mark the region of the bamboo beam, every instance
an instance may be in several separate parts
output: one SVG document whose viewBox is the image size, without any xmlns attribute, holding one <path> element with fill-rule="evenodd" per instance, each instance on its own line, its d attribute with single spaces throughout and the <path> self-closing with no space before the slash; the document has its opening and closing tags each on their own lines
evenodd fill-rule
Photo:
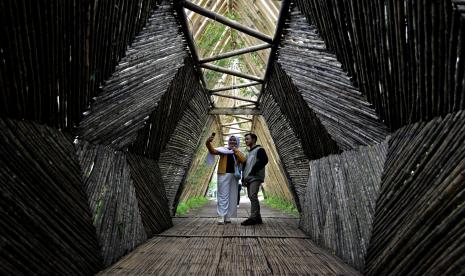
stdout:
<svg viewBox="0 0 465 276">
<path fill-rule="evenodd" d="M 251 130 L 241 128 L 231 127 L 226 126 L 222 126 L 223 128 L 227 128 L 240 131 L 248 132 Z"/>
<path fill-rule="evenodd" d="M 247 74 L 241 72 L 235 71 L 218 66 L 210 64 L 201 64 L 200 67 L 207 69 L 208 69 L 226 74 L 227 74 L 243 78 L 250 80 L 260 82 L 261 82 L 265 81 L 261 78 Z"/>
<path fill-rule="evenodd" d="M 213 93 L 216 92 L 226 91 L 240 88 L 244 88 L 253 86 L 263 84 L 259 82 L 249 82 L 251 83 L 246 83 L 238 85 L 234 85 L 229 87 L 225 87 L 214 89 L 209 90 L 209 92 Z"/>
<path fill-rule="evenodd" d="M 195 46 L 195 42 L 193 40 L 193 35 L 188 26 L 188 19 L 185 10 L 178 6 L 175 6 L 177 10 L 180 17 L 180 21 L 182 29 L 184 30 L 186 41 L 190 50 L 192 57 L 197 68 L 197 73 L 202 83 L 204 88 L 207 88 L 207 83 L 203 74 L 199 66 L 199 58 L 198 53 Z"/>
<path fill-rule="evenodd" d="M 212 115 L 260 115 L 261 113 L 259 109 L 238 108 L 237 108 L 212 108 L 214 109 L 210 109 L 209 114 Z"/>
<path fill-rule="evenodd" d="M 273 41 L 272 37 L 264 34 L 256 30 L 243 25 L 236 22 L 224 16 L 211 11 L 197 5 L 189 1 L 181 1 L 181 3 L 185 8 L 197 13 L 214 20 L 239 31 L 247 34 L 268 43 L 272 43 Z"/>
<path fill-rule="evenodd" d="M 233 123 L 221 124 L 222 127 L 225 127 L 234 125 L 238 124 L 237 125 L 245 123 L 249 123 L 249 121 L 247 121 L 243 120 L 245 121 L 240 121 Z"/>
<path fill-rule="evenodd" d="M 257 104 L 249 104 L 237 105 L 236 108 L 238 108 L 251 107 L 258 106 L 258 101 Z"/>
<path fill-rule="evenodd" d="M 247 132 L 249 131 L 237 131 L 239 132 L 229 133 L 225 134 L 224 136 L 239 135 L 241 135 L 242 133 L 242 135 Z M 226 138 L 225 140 L 227 140 Z"/>
<path fill-rule="evenodd" d="M 276 57 L 277 50 L 279 46 L 280 39 L 282 35 L 285 22 L 289 12 L 290 0 L 283 0 L 281 4 L 281 8 L 278 17 L 278 22 L 277 22 L 275 34 L 273 38 L 273 46 L 272 46 L 267 65 L 265 73 L 264 79 L 267 80 L 272 70 L 275 57 Z M 259 102 L 263 93 L 264 87 L 265 86 L 263 86 L 261 90 L 262 90 L 259 96 L 258 95 L 258 100 Z"/>
<path fill-rule="evenodd" d="M 244 98 L 230 95 L 225 95 L 217 93 L 214 93 L 211 95 L 216 96 L 223 97 L 237 100 L 253 103 L 253 104 L 257 104 L 257 102 L 256 101 Z"/>
<path fill-rule="evenodd" d="M 245 120 L 251 122 L 253 121 L 253 118 L 248 118 L 236 115 L 231 116 L 238 119 Z M 252 114 L 250 115 L 254 115 L 256 114 Z"/>
<path fill-rule="evenodd" d="M 266 49 L 271 48 L 272 44 L 265 43 L 263 44 L 257 45 L 240 49 L 235 50 L 215 56 L 199 60 L 200 65 L 201 64 L 210 62 L 235 56 L 244 54 L 257 51 Z"/>
</svg>

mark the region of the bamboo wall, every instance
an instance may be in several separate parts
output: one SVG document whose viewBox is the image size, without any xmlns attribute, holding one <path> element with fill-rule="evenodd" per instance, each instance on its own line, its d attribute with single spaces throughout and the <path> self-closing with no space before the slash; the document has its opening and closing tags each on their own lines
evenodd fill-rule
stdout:
<svg viewBox="0 0 465 276">
<path fill-rule="evenodd" d="M 354 150 L 346 151 L 339 155 L 333 155 L 310 162 L 310 175 L 302 207 L 300 226 L 318 245 L 329 250 L 354 267 L 360 270 L 364 269 L 364 261 L 371 233 L 371 227 L 375 210 L 375 204 L 378 196 L 380 183 L 387 152 L 387 142 L 376 145 L 360 147 Z"/>
<path fill-rule="evenodd" d="M 172 225 L 162 180 L 157 165 L 154 161 L 146 160 L 140 157 L 99 145 L 94 145 L 84 141 L 77 141 L 76 146 L 76 151 L 82 170 L 82 176 L 83 188 L 87 195 L 93 221 L 102 250 L 105 265 L 110 265 L 155 234 L 162 232 Z"/>
<path fill-rule="evenodd" d="M 111 77 L 104 82 L 102 89 L 98 96 L 94 98 L 89 110 L 85 112 L 85 116 L 79 125 L 77 135 L 90 142 L 103 145 L 109 145 L 117 149 L 124 149 L 136 140 L 139 131 L 143 129 L 149 116 L 160 103 L 163 96 L 167 90 L 179 89 L 178 98 L 189 97 L 189 93 L 181 94 L 186 91 L 177 87 L 183 87 L 184 83 L 179 81 L 175 76 L 187 55 L 186 48 L 181 35 L 178 31 L 178 26 L 173 14 L 172 9 L 169 5 L 161 5 L 148 19 L 147 23 L 142 30 L 134 39 L 128 48 L 125 56 L 118 63 Z M 167 134 L 161 131 L 162 136 Z"/>
<path fill-rule="evenodd" d="M 0 119 L 0 239 L 1 243 L 0 254 L 0 272 L 5 275 L 30 275 L 34 274 L 51 275 L 92 275 L 103 268 L 103 260 L 100 254 L 99 240 L 92 224 L 92 216 L 81 181 L 81 172 L 71 138 L 55 129 L 29 122 L 6 119 Z"/>
<path fill-rule="evenodd" d="M 303 198 L 305 194 L 305 187 L 306 187 L 309 175 L 309 160 L 303 150 L 302 142 L 295 133 L 288 119 L 281 111 L 273 96 L 269 93 L 265 93 L 262 98 L 261 105 L 263 112 L 263 116 L 267 124 L 279 155 L 290 182 L 290 190 L 292 194 L 295 194 L 295 202 L 299 211 L 301 206 L 300 202 Z"/>
<path fill-rule="evenodd" d="M 187 107 L 192 99 L 199 93 L 204 93 L 199 83 L 194 70 L 192 58 L 186 58 L 184 61 L 184 66 L 179 69 L 176 74 L 168 89 L 162 97 L 157 106 L 146 120 L 144 128 L 140 130 L 135 141 L 130 147 L 130 151 L 147 157 L 155 160 L 159 159 L 161 153 L 170 139 L 182 117 L 184 111 Z M 191 137 L 197 139 L 201 137 Z"/>
<path fill-rule="evenodd" d="M 12 246 L 0 254 L 1 271 L 50 274 L 93 274 L 128 253 L 141 243 L 172 225 L 163 178 L 170 174 L 165 165 L 174 159 L 186 168 L 192 151 L 199 139 L 195 132 L 202 128 L 207 116 L 208 100 L 199 86 L 170 6 L 163 5 L 153 11 L 156 1 L 122 1 L 68 4 L 51 2 L 46 5 L 41 3 L 26 4 L 21 1 L 0 3 L 10 14 L 4 14 L 5 9 L 0 9 L 6 20 L 0 32 L 13 37 L 9 41 L 1 40 L 1 54 L 5 61 L 0 66 L 1 105 L 9 108 L 2 110 L 0 117 L 30 119 L 34 122 L 13 121 L 7 128 L 16 129 L 15 136 L 28 140 L 18 143 L 11 137 L 4 136 L 1 163 L 24 170 L 14 173 L 5 165 L 4 176 L 1 180 L 1 197 L 7 199 L 9 206 L 2 204 L 2 224 L 11 222 L 9 236 L 1 232 L 1 238 L 10 242 Z M 176 129 L 180 134 L 191 133 L 190 140 L 175 158 L 163 158 L 162 171 L 156 161 L 145 157 L 158 157 L 165 151 L 168 156 L 170 147 L 179 147 L 179 136 L 170 134 Z M 137 150 L 137 140 L 149 145 L 151 137 L 164 137 L 156 142 L 160 146 L 149 154 Z M 150 117 L 163 119 L 171 132 L 153 124 L 159 134 L 143 135 L 147 125 L 152 128 Z M 35 7 L 38 12 L 20 20 L 12 16 Z M 42 178 L 44 182 L 39 186 L 44 192 L 36 192 L 34 184 Z M 127 52 L 126 47 L 147 21 L 148 25 L 137 35 Z M 81 113 L 90 107 L 78 130 L 74 131 L 82 117 Z M 163 113 L 167 108 L 156 108 L 159 103 L 170 107 L 169 116 Z M 46 123 L 56 129 L 50 129 L 35 123 Z M 178 121 L 189 127 L 176 127 Z M 39 28 L 43 35 L 38 35 L 34 28 Z M 46 52 L 51 62 L 45 62 Z M 33 167 L 29 175 L 25 172 Z M 130 146 L 132 153 L 125 150 Z M 184 94 L 185 100 L 178 97 Z"/>
<path fill-rule="evenodd" d="M 292 188 L 291 187 L 285 171 L 269 129 L 268 128 L 265 119 L 261 116 L 255 116 L 253 124 L 254 125 L 253 132 L 258 136 L 257 143 L 263 147 L 267 154 L 269 161 L 266 167 L 266 173 L 265 180 L 263 187 L 266 197 L 274 197 L 284 199 L 291 203 L 295 203 L 295 196 L 291 192 Z"/>
<path fill-rule="evenodd" d="M 214 175 L 215 165 L 207 165 L 207 157 L 208 151 L 205 145 L 205 141 L 210 137 L 213 131 L 217 134 L 216 138 L 213 142 L 216 147 L 223 146 L 221 139 L 221 129 L 217 119 L 213 116 L 209 116 L 205 127 L 202 133 L 199 145 L 196 150 L 190 167 L 187 173 L 185 182 L 180 199 L 180 202 L 184 202 L 191 198 L 205 195 L 212 177 L 217 177 Z"/>
<path fill-rule="evenodd" d="M 396 131 L 389 142 L 389 150 L 382 179 L 373 225 L 373 230 L 367 255 L 365 272 L 369 275 L 391 274 L 404 275 L 458 275 L 464 273 L 465 253 L 464 247 L 465 241 L 465 169 L 465 110 L 442 117 L 437 117 L 430 121 L 411 124 Z"/>
<path fill-rule="evenodd" d="M 158 1 L 154 0 L 64 1 L 53 0 L 47 1 L 5 0 L 0 2 L 0 17 L 2 21 L 0 47 L 0 90 L 2 91 L 0 101 L 0 117 L 5 117 L 31 120 L 61 129 L 70 129 L 77 125 L 82 117 L 82 113 L 87 109 L 93 97 L 97 95 L 100 84 L 111 75 L 119 59 L 124 55 L 127 46 L 141 29 Z"/>
<path fill-rule="evenodd" d="M 275 63 L 272 69 L 263 94 L 271 94 L 275 100 L 280 110 L 288 120 L 293 129 L 295 134 L 301 140 L 306 142 L 301 144 L 303 150 L 309 159 L 317 159 L 327 155 L 340 152 L 338 145 L 331 137 L 313 110 L 311 110 L 305 102 L 302 96 L 290 78 L 278 63 Z M 265 110 L 265 105 L 262 109 Z"/>
<path fill-rule="evenodd" d="M 345 1 L 329 0 L 294 0 L 297 5 L 311 23 L 315 24 L 328 49 L 336 55 L 345 69 L 354 80 L 362 93 L 375 108 L 382 120 L 393 130 L 420 120 L 426 120 L 455 111 L 465 109 L 465 93 L 463 80 L 465 76 L 464 62 L 456 62 L 465 60 L 465 27 L 463 1 L 450 0 L 438 1 L 413 1 L 349 0 Z"/>
<path fill-rule="evenodd" d="M 305 102 L 316 115 L 331 137 L 342 150 L 353 149 L 360 145 L 370 145 L 383 142 L 388 133 L 387 128 L 378 118 L 373 108 L 361 94 L 341 67 L 341 63 L 337 59 L 335 55 L 329 52 L 314 26 L 308 24 L 306 19 L 298 9 L 293 10 L 285 30 L 286 34 L 279 52 L 279 63 L 292 80 Z"/>
<path fill-rule="evenodd" d="M 313 235 L 329 248 L 333 248 L 338 255 L 362 269 L 369 275 L 390 274 L 463 274 L 463 226 L 458 218 L 462 214 L 464 178 L 463 145 L 463 112 L 451 113 L 464 108 L 464 38 L 465 33 L 464 6 L 460 1 L 431 1 L 426 3 L 415 1 L 397 2 L 353 0 L 345 1 L 297 1 L 297 6 L 306 16 L 310 26 L 314 24 L 330 52 L 334 53 L 363 96 L 374 106 L 377 113 L 391 130 L 397 130 L 389 141 L 387 157 L 383 171 L 379 197 L 356 197 L 359 201 L 368 203 L 371 211 L 376 199 L 376 205 L 370 242 L 357 243 L 357 228 L 350 226 L 358 220 L 367 221 L 368 216 L 359 213 L 345 222 L 337 217 L 345 217 L 348 213 L 338 205 L 346 201 L 329 190 L 323 194 L 316 186 L 309 186 L 307 195 L 311 197 L 311 207 L 303 207 L 303 227 L 312 226 Z M 289 34 L 301 37 L 300 29 L 294 30 L 291 24 L 282 54 L 286 53 L 285 45 L 295 47 L 295 42 Z M 302 82 L 301 69 L 286 68 L 295 83 Z M 326 208 L 327 218 L 319 214 L 306 217 L 305 209 L 314 211 Z M 366 183 L 359 173 L 360 169 L 355 169 L 351 179 L 361 184 Z M 324 168 L 311 168 L 311 175 L 324 175 Z M 316 43 L 314 38 L 303 42 L 305 46 Z M 361 236 L 367 238 L 368 223 Z M 340 178 L 333 178 L 333 186 L 340 182 Z M 318 181 L 328 181 L 328 176 Z M 361 257 L 366 249 L 365 260 Z M 442 120 L 438 115 L 447 116 Z M 344 152 L 338 159 L 349 152 Z"/>
<path fill-rule="evenodd" d="M 174 130 L 161 154 L 158 162 L 161 172 L 168 200 L 169 207 L 173 216 L 183 189 L 186 176 L 189 169 L 195 153 L 200 141 L 202 132 L 206 125 L 208 117 L 208 110 L 210 106 L 208 95 L 201 87 L 198 78 L 193 87 L 187 88 L 196 92 L 190 100 Z M 195 76 L 191 74 L 190 78 L 196 80 Z"/>
</svg>

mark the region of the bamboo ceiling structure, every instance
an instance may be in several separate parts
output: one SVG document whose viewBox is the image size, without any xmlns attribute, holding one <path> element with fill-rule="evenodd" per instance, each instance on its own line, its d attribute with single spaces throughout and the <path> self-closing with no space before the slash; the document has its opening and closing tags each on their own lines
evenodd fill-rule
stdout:
<svg viewBox="0 0 465 276">
<path fill-rule="evenodd" d="M 242 0 L 234 1 L 230 0 L 220 1 L 194 0 L 196 1 L 183 1 L 188 23 L 187 26 L 193 41 L 192 51 L 197 53 L 193 55 L 198 57 L 198 65 L 205 88 L 209 91 L 214 109 L 211 113 L 216 115 L 222 127 L 221 134 L 225 143 L 231 134 L 242 136 L 252 130 L 253 116 L 244 114 L 257 109 L 273 43 L 272 37 L 276 34 L 277 24 L 282 2 L 268 0 L 250 1 Z M 243 119 L 225 114 L 230 112 L 229 108 L 237 110 L 237 115 L 242 115 Z M 216 17 L 224 17 L 225 22 L 219 22 Z M 248 30 L 253 35 L 247 34 Z"/>
</svg>

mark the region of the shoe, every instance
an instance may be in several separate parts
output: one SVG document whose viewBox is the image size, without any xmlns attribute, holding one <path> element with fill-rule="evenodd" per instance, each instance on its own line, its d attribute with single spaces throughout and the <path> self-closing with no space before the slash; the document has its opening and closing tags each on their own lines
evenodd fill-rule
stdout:
<svg viewBox="0 0 465 276">
<path fill-rule="evenodd" d="M 219 216 L 218 219 L 217 224 L 220 225 L 224 225 L 225 223 L 224 216 Z"/>
<path fill-rule="evenodd" d="M 248 219 L 242 222 L 241 225 L 245 226 L 252 225 L 262 224 L 263 222 L 261 218 L 256 219 L 254 218 L 248 218 Z"/>
</svg>

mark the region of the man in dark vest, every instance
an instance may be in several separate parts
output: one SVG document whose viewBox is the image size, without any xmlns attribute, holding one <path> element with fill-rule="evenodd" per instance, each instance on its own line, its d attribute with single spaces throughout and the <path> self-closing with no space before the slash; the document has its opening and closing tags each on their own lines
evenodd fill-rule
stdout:
<svg viewBox="0 0 465 276">
<path fill-rule="evenodd" d="M 243 172 L 243 186 L 247 187 L 247 191 L 251 204 L 251 210 L 250 217 L 246 220 L 241 223 L 241 225 L 252 225 L 259 224 L 263 223 L 260 213 L 260 207 L 258 197 L 258 193 L 260 186 L 264 181 L 265 177 L 265 166 L 268 162 L 268 158 L 266 152 L 260 145 L 256 145 L 257 140 L 257 136 L 253 133 L 249 133 L 245 135 L 245 143 L 249 149 L 248 152 L 247 158 Z"/>
</svg>

